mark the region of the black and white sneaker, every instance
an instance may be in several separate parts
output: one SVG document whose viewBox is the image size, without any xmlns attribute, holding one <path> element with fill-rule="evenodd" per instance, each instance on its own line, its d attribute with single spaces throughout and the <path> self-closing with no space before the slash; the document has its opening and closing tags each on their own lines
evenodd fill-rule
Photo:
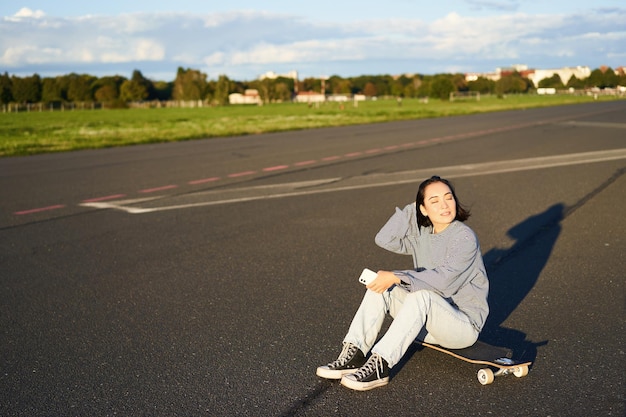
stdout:
<svg viewBox="0 0 626 417">
<path fill-rule="evenodd" d="M 358 347 L 350 343 L 344 343 L 343 348 L 338 358 L 334 361 L 326 365 L 318 367 L 316 373 L 319 377 L 330 379 L 341 379 L 343 375 L 353 372 L 361 367 L 365 362 L 365 357 Z"/>
<path fill-rule="evenodd" d="M 370 390 L 377 387 L 386 385 L 389 381 L 389 367 L 387 361 L 383 359 L 379 354 L 373 353 L 364 365 L 355 372 L 343 376 L 341 380 L 341 384 L 349 388 L 360 391 Z"/>
</svg>

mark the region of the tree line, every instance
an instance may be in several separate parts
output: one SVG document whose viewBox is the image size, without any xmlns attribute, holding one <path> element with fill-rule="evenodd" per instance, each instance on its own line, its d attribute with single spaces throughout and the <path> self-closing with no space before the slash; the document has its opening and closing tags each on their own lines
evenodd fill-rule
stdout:
<svg viewBox="0 0 626 417">
<path fill-rule="evenodd" d="M 256 89 L 264 103 L 290 101 L 298 91 L 313 91 L 341 95 L 389 96 L 410 98 L 431 97 L 447 100 L 452 92 L 464 92 L 469 91 L 496 95 L 526 93 L 537 87 L 563 89 L 612 88 L 626 84 L 626 74 L 617 75 L 611 68 L 595 69 L 585 80 L 572 76 L 565 84 L 557 74 L 540 81 L 537 86 L 517 72 L 503 76 L 497 81 L 481 77 L 473 81 L 466 81 L 464 74 L 408 75 L 395 76 L 387 75 L 366 75 L 345 78 L 335 75 L 326 79 L 310 78 L 299 80 L 282 77 L 249 81 L 237 81 L 229 79 L 226 75 L 220 75 L 217 80 L 209 80 L 206 74 L 196 69 L 179 67 L 174 82 L 154 81 L 147 78 L 138 70 L 134 70 L 130 79 L 118 75 L 101 77 L 73 73 L 66 75 L 42 78 L 37 74 L 24 77 L 11 76 L 7 73 L 0 74 L 0 104 L 17 103 L 21 104 L 34 103 L 81 103 L 98 102 L 109 108 L 123 108 L 130 102 L 153 101 L 200 101 L 215 105 L 228 104 L 228 96 L 232 93 L 243 93 L 249 89 Z"/>
</svg>

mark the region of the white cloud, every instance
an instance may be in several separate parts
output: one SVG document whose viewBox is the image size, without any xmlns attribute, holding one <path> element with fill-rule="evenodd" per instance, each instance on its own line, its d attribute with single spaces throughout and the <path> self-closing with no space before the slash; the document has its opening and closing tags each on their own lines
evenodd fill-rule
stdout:
<svg viewBox="0 0 626 417">
<path fill-rule="evenodd" d="M 39 19 L 44 17 L 45 13 L 41 10 L 36 10 L 34 11 L 28 8 L 22 8 L 13 16 L 16 18 L 30 18 Z"/>
<path fill-rule="evenodd" d="M 182 13 L 142 13 L 113 16 L 85 16 L 74 18 L 47 17 L 44 12 L 24 8 L 15 15 L 0 21 L 0 66 L 7 70 L 31 73 L 53 66 L 63 73 L 74 72 L 76 67 L 92 68 L 92 74 L 99 75 L 113 64 L 130 72 L 145 65 L 160 73 L 171 72 L 173 79 L 176 67 L 183 66 L 199 69 L 209 74 L 222 73 L 250 78 L 269 70 L 281 71 L 304 68 L 312 72 L 336 73 L 335 67 L 351 74 L 369 73 L 370 64 L 375 63 L 377 68 L 386 66 L 385 73 L 444 71 L 453 68 L 457 71 L 489 70 L 516 62 L 526 63 L 533 67 L 585 65 L 622 65 L 626 42 L 626 9 L 590 10 L 583 14 L 535 14 L 507 11 L 516 9 L 516 2 L 493 2 L 475 1 L 475 5 L 502 11 L 496 16 L 467 16 L 455 11 L 431 22 L 415 19 L 381 19 L 347 23 L 315 22 L 292 16 L 251 11 L 201 15 Z"/>
<path fill-rule="evenodd" d="M 138 39 L 133 47 L 133 56 L 136 60 L 143 61 L 159 61 L 165 59 L 165 50 L 159 42 L 154 41 L 150 39 Z"/>
</svg>

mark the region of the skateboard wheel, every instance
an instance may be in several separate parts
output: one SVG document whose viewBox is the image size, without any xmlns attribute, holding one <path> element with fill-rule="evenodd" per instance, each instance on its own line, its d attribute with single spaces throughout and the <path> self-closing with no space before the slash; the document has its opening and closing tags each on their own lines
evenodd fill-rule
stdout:
<svg viewBox="0 0 626 417">
<path fill-rule="evenodd" d="M 527 365 L 523 366 L 522 366 L 515 369 L 513 373 L 516 377 L 520 378 L 526 376 L 528 373 L 529 369 Z"/>
<path fill-rule="evenodd" d="M 477 377 L 479 381 L 482 385 L 487 385 L 493 383 L 495 377 L 493 371 L 490 369 L 486 368 L 484 369 L 480 369 L 477 374 Z"/>
</svg>

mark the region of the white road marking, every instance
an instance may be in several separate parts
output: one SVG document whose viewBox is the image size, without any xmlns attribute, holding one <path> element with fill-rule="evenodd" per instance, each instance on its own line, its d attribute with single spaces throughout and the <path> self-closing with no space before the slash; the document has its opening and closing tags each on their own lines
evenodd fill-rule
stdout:
<svg viewBox="0 0 626 417">
<path fill-rule="evenodd" d="M 159 197 L 109 202 L 94 202 L 81 204 L 81 206 L 103 209 L 116 209 L 132 214 L 142 214 L 155 212 L 225 204 L 239 203 L 257 200 L 282 198 L 315 194 L 395 185 L 409 183 L 416 183 L 435 173 L 446 178 L 457 178 L 541 169 L 616 160 L 626 159 L 626 148 L 610 150 L 511 160 L 424 169 L 385 174 L 375 174 L 346 178 L 336 178 L 272 185 L 211 191 L 179 196 L 170 196 L 164 195 Z M 139 207 L 135 205 L 150 201 L 180 199 L 186 200 L 191 199 L 203 201 L 158 207 Z"/>
</svg>

